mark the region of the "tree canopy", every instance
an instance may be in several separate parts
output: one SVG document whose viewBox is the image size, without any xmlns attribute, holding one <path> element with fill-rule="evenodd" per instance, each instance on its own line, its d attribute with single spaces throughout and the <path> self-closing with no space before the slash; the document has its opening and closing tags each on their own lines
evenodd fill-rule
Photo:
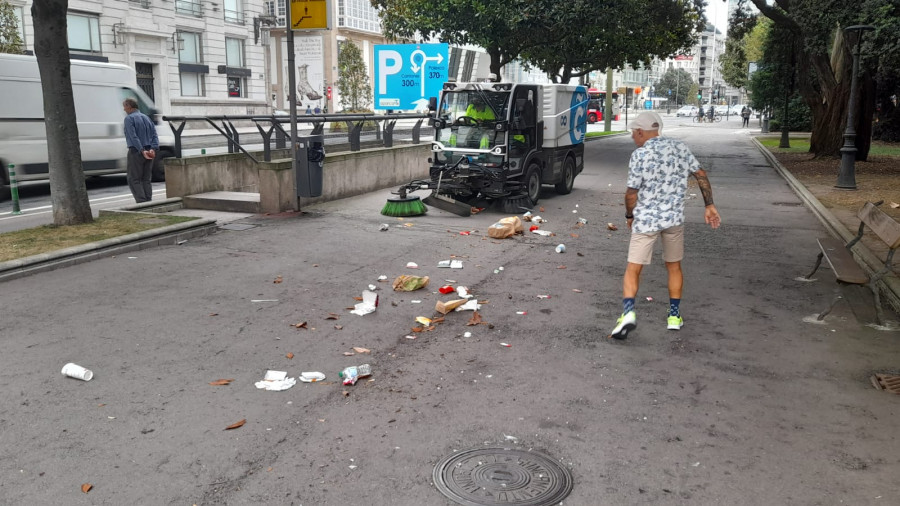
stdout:
<svg viewBox="0 0 900 506">
<path fill-rule="evenodd" d="M 600 2 L 589 0 L 571 0 L 564 2 L 553 0 L 371 0 L 373 5 L 379 8 L 385 35 L 390 39 L 434 38 L 452 44 L 470 44 L 483 47 L 491 58 L 491 72 L 499 77 L 501 68 L 515 58 L 543 71 L 555 82 L 566 82 L 595 70 L 647 64 L 654 58 L 667 58 L 693 46 L 695 33 L 705 25 L 704 10 L 706 0 L 611 0 Z"/>
<path fill-rule="evenodd" d="M 366 109 L 371 102 L 372 92 L 366 68 L 360 48 L 350 39 L 340 42 L 338 57 L 338 78 L 335 84 L 340 93 L 340 105 L 344 110 L 359 111 Z"/>
<path fill-rule="evenodd" d="M 657 95 L 668 97 L 671 102 L 675 105 L 681 105 L 686 103 L 693 102 L 691 93 L 694 86 L 694 82 L 690 73 L 683 69 L 668 69 L 663 75 L 655 86 Z"/>
<path fill-rule="evenodd" d="M 18 20 L 11 4 L 6 0 L 0 0 L 0 53 L 22 54 L 24 48 L 18 24 Z"/>
</svg>

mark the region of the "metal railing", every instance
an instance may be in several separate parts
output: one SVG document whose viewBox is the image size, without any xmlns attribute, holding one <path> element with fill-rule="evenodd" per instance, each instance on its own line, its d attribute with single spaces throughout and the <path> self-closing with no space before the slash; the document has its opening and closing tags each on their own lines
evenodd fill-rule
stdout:
<svg viewBox="0 0 900 506">
<path fill-rule="evenodd" d="M 186 14 L 192 15 L 196 17 L 202 17 L 203 11 L 201 2 L 197 1 L 183 0 L 175 0 L 175 10 L 177 13 Z"/>
<path fill-rule="evenodd" d="M 203 121 L 209 124 L 227 140 L 228 153 L 242 152 L 256 163 L 260 162 L 240 144 L 240 134 L 234 125 L 233 121 L 250 121 L 254 123 L 263 141 L 263 159 L 267 162 L 271 161 L 271 152 L 274 144 L 274 149 L 283 149 L 287 147 L 287 140 L 291 136 L 282 126 L 286 123 L 290 129 L 290 117 L 285 115 L 263 116 L 259 115 L 227 116 L 162 116 L 162 120 L 167 122 L 175 137 L 175 158 L 182 158 L 182 135 L 187 122 Z M 351 151 L 359 151 L 361 147 L 361 135 L 366 122 L 377 122 L 376 138 L 381 139 L 383 147 L 392 147 L 394 143 L 394 131 L 397 120 L 410 119 L 417 119 L 411 131 L 413 144 L 420 144 L 421 124 L 430 115 L 418 113 L 378 115 L 370 114 L 331 114 L 301 115 L 297 117 L 297 124 L 311 124 L 313 127 L 311 135 L 323 135 L 325 123 L 343 122 L 347 127 L 346 134 Z"/>
<path fill-rule="evenodd" d="M 224 21 L 230 23 L 235 24 L 239 24 L 243 25 L 245 22 L 245 17 L 243 12 L 235 10 L 223 9 L 224 17 Z"/>
</svg>

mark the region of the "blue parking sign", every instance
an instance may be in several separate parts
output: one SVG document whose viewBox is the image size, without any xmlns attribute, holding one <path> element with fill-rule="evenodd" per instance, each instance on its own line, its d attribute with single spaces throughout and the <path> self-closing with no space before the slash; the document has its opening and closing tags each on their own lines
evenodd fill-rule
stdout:
<svg viewBox="0 0 900 506">
<path fill-rule="evenodd" d="M 448 75 L 449 44 L 403 44 L 401 45 L 374 45 L 375 69 L 375 89 L 374 98 L 376 110 L 397 109 L 426 109 L 430 97 L 437 97 Z"/>
</svg>

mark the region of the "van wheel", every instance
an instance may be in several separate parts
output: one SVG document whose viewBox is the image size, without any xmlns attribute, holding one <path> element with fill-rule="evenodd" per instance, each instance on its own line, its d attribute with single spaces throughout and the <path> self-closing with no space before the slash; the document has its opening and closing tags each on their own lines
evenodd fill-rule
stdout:
<svg viewBox="0 0 900 506">
<path fill-rule="evenodd" d="M 154 160 L 152 169 L 151 182 L 161 182 L 165 181 L 165 174 L 164 159 L 173 156 L 173 153 L 167 149 L 161 149 Z"/>
<path fill-rule="evenodd" d="M 588 122 L 592 124 L 597 122 L 598 118 L 596 114 L 592 113 L 588 115 Z"/>
<path fill-rule="evenodd" d="M 525 186 L 525 190 L 527 195 L 532 202 L 532 204 L 537 204 L 539 200 L 542 183 L 541 176 L 541 171 L 539 165 L 536 163 L 532 163 L 527 170 L 523 182 Z"/>
<path fill-rule="evenodd" d="M 571 157 L 567 157 L 564 163 L 562 177 L 561 181 L 555 185 L 556 192 L 559 194 L 564 195 L 571 193 L 574 185 L 575 169 L 575 162 Z"/>
</svg>

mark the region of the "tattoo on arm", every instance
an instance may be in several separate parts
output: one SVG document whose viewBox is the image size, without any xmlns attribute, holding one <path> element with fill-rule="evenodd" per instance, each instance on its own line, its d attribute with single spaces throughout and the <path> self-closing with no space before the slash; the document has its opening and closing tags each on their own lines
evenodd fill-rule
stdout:
<svg viewBox="0 0 900 506">
<path fill-rule="evenodd" d="M 697 182 L 706 206 L 714 204 L 712 193 L 711 185 L 706 175 L 705 171 L 700 170 L 693 174 Z"/>
</svg>

